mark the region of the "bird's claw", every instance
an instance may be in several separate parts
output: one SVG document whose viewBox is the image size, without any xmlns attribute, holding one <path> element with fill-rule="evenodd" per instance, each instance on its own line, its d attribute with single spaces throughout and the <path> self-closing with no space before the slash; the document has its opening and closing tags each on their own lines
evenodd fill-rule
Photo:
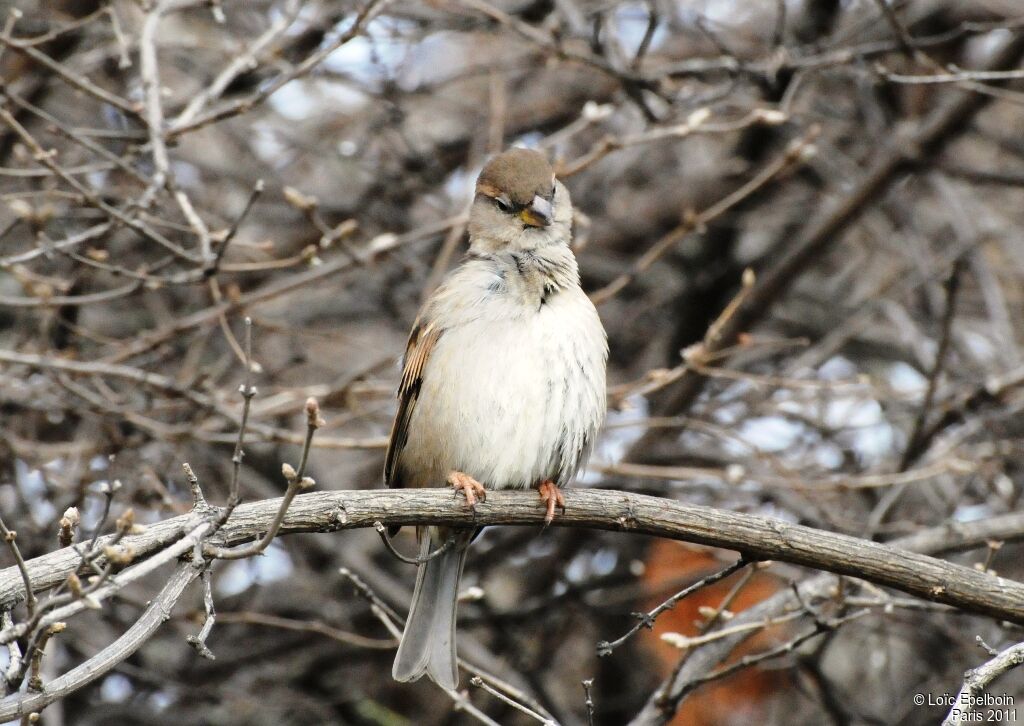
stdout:
<svg viewBox="0 0 1024 726">
<path fill-rule="evenodd" d="M 538 490 L 541 500 L 546 504 L 546 513 L 544 521 L 544 526 L 546 527 L 551 524 L 554 518 L 556 505 L 565 513 L 565 501 L 563 493 L 556 483 L 550 480 L 545 480 L 538 485 Z"/>
<path fill-rule="evenodd" d="M 486 491 L 483 485 L 472 477 L 462 472 L 454 471 L 448 475 L 447 481 L 453 488 L 457 492 L 461 491 L 466 499 L 467 506 L 471 509 L 475 509 L 477 501 L 484 501 L 486 498 Z"/>
</svg>

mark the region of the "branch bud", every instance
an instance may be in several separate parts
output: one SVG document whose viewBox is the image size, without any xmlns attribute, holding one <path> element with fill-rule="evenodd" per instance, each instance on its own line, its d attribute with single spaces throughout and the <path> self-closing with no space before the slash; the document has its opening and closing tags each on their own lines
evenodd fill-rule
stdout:
<svg viewBox="0 0 1024 726">
<path fill-rule="evenodd" d="M 303 212 L 309 212 L 316 209 L 319 204 L 319 200 L 315 196 L 303 194 L 303 193 L 291 186 L 285 186 L 282 191 L 284 198 L 290 205 Z"/>
<path fill-rule="evenodd" d="M 111 546 L 105 546 L 103 552 L 108 561 L 117 565 L 125 565 L 129 564 L 133 561 L 135 554 L 134 548 L 126 546 L 115 547 Z"/>
<path fill-rule="evenodd" d="M 129 533 L 134 526 L 134 510 L 131 508 L 127 508 L 115 522 L 118 531 L 126 534 Z"/>
<path fill-rule="evenodd" d="M 309 397 L 305 404 L 305 409 L 307 417 L 307 426 L 314 429 L 318 429 L 326 423 L 320 415 L 320 410 L 318 402 L 314 397 Z"/>
</svg>

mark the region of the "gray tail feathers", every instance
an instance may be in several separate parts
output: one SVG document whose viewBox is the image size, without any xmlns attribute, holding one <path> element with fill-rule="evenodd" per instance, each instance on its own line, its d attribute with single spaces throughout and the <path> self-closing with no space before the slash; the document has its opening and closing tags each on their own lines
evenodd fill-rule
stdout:
<svg viewBox="0 0 1024 726">
<path fill-rule="evenodd" d="M 417 680 L 425 673 L 440 686 L 452 690 L 459 684 L 456 654 L 456 609 L 459 584 L 468 549 L 468 538 L 459 533 L 451 533 L 457 540 L 452 548 L 432 560 L 419 565 L 410 611 L 392 669 L 393 679 L 401 682 Z M 432 544 L 436 547 L 443 543 L 432 536 L 423 534 L 420 551 L 421 557 L 429 552 Z"/>
</svg>

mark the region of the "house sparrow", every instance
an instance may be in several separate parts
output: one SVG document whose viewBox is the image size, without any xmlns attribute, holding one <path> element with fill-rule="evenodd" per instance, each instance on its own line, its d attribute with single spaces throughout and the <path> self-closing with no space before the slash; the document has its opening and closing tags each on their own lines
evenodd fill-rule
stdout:
<svg viewBox="0 0 1024 726">
<path fill-rule="evenodd" d="M 569 193 L 541 153 L 516 147 L 489 160 L 478 178 L 468 224 L 470 248 L 463 262 L 426 301 L 409 335 L 398 396 L 399 404 L 386 457 L 384 476 L 388 487 L 435 487 L 447 484 L 464 493 L 469 507 L 486 497 L 485 489 L 538 489 L 549 524 L 557 506 L 565 507 L 559 487 L 568 483 L 586 459 L 605 416 L 607 338 L 595 308 L 581 288 L 576 260 L 570 248 L 572 209 Z M 458 685 L 455 640 L 456 603 L 460 577 L 473 531 L 434 527 L 417 527 L 421 558 L 453 537 L 454 545 L 419 566 L 411 607 L 392 671 L 396 681 L 414 681 L 425 673 L 448 690 Z"/>
</svg>

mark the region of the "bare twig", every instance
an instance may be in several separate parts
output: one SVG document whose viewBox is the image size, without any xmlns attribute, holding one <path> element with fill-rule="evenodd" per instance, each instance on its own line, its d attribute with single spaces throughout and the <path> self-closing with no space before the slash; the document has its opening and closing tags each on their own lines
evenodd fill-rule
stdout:
<svg viewBox="0 0 1024 726">
<path fill-rule="evenodd" d="M 0 106 L 0 119 L 31 149 L 34 160 L 42 164 L 78 192 L 93 206 L 101 210 L 114 220 L 130 228 L 169 250 L 178 257 L 191 262 L 198 262 L 195 256 L 147 225 L 108 203 L 93 189 L 70 174 L 54 161 L 55 153 L 44 149 L 38 142 L 10 112 Z"/>
<path fill-rule="evenodd" d="M 6 644 L 29 633 L 62 620 L 66 620 L 85 609 L 95 609 L 95 605 L 118 592 L 126 585 L 144 577 L 168 562 L 174 560 L 193 549 L 197 541 L 201 541 L 210 533 L 211 524 L 187 515 L 181 523 L 185 527 L 181 530 L 175 529 L 170 541 L 164 540 L 158 552 L 117 574 L 113 582 L 108 575 L 99 582 L 100 586 L 91 589 L 89 598 L 70 595 L 53 599 L 51 609 L 41 616 L 38 612 L 35 623 L 19 623 L 0 631 L 0 644 Z M 73 558 L 60 582 L 65 582 L 80 564 L 79 553 L 72 547 L 55 553 Z M 102 548 L 103 554 L 116 554 L 109 545 Z M 140 559 L 136 550 L 136 559 Z"/>
<path fill-rule="evenodd" d="M 237 439 L 232 457 L 232 476 L 224 519 L 230 516 L 231 512 L 240 500 L 240 475 L 244 452 L 243 445 L 253 398 L 257 395 L 258 391 L 252 384 L 253 367 L 252 354 L 252 323 L 251 318 L 247 316 L 244 320 L 245 333 L 244 342 L 244 360 L 245 376 L 239 391 L 243 398 L 243 406 Z"/>
<path fill-rule="evenodd" d="M 260 178 L 255 184 L 242 210 L 226 233 L 220 241 L 212 262 L 203 272 L 208 276 L 216 275 L 228 246 L 235 236 L 240 225 L 244 221 L 255 202 L 264 190 L 264 181 Z M 249 321 L 247 328 L 252 325 Z"/>
<path fill-rule="evenodd" d="M 272 95 L 293 80 L 309 72 L 340 47 L 362 33 L 366 23 L 378 14 L 386 3 L 386 0 L 369 0 L 358 12 L 347 30 L 338 34 L 334 38 L 287 72 L 276 77 L 257 92 L 248 97 L 228 103 L 202 114 L 197 114 L 186 120 L 178 119 L 168 132 L 168 138 L 172 139 L 216 122 L 247 112 L 263 103 Z"/>
<path fill-rule="evenodd" d="M 615 151 L 640 145 L 649 144 L 665 140 L 680 140 L 692 135 L 723 134 L 741 131 L 755 125 L 774 126 L 785 123 L 788 119 L 785 113 L 774 109 L 755 108 L 739 119 L 722 121 L 711 121 L 710 111 L 704 107 L 690 114 L 686 121 L 670 125 L 656 126 L 643 132 L 619 137 L 609 135 L 605 137 L 579 158 L 558 168 L 558 177 L 567 178 L 580 173 Z"/>
<path fill-rule="evenodd" d="M 342 567 L 337 571 L 342 577 L 350 581 L 355 588 L 357 594 L 366 601 L 383 616 L 382 621 L 387 626 L 389 631 L 396 638 L 396 646 L 401 637 L 401 632 L 394 624 L 403 622 L 403 618 L 381 599 L 357 573 L 346 567 Z"/>
<path fill-rule="evenodd" d="M 582 681 L 582 686 L 584 690 L 584 703 L 587 715 L 587 720 L 588 726 L 594 726 L 594 720 L 595 706 L 592 694 L 592 691 L 594 679 L 590 678 Z"/>
<path fill-rule="evenodd" d="M 657 696 L 668 692 L 677 706 L 696 689 L 698 682 L 715 667 L 727 659 L 737 646 L 767 625 L 772 625 L 790 620 L 785 614 L 802 613 L 802 604 L 789 589 L 784 589 L 760 603 L 739 613 L 730 623 L 729 628 L 711 633 L 692 654 L 684 668 L 663 683 L 631 722 L 632 726 L 659 726 L 671 722 L 674 712 L 665 709 Z M 893 548 L 904 548 L 920 552 L 957 551 L 966 543 L 962 538 L 973 526 L 969 524 L 950 524 L 925 530 L 889 543 Z M 822 573 L 799 584 L 802 601 L 835 597 L 837 588 L 835 577 L 827 573 Z M 985 546 L 989 539 L 1002 539 L 998 537 L 980 537 L 973 541 L 974 546 Z M 1012 516 L 1024 526 L 1024 514 Z M 987 531 L 987 526 L 983 525 L 974 533 L 981 534 Z M 848 603 L 859 605 L 854 597 Z"/>
<path fill-rule="evenodd" d="M 403 554 L 396 549 L 393 544 L 385 526 L 380 522 L 374 522 L 374 527 L 388 551 L 396 558 L 401 561 L 408 564 L 419 565 L 427 562 L 437 557 L 451 549 L 455 544 L 455 538 L 450 538 L 443 544 L 435 550 L 423 556 L 410 557 Z"/>
<path fill-rule="evenodd" d="M 488 684 L 479 676 L 473 676 L 469 682 L 474 686 L 480 688 L 514 709 L 547 726 L 554 726 L 555 722 L 542 716 L 526 706 L 510 698 L 498 690 L 492 687 Z"/>
<path fill-rule="evenodd" d="M 953 322 L 956 314 L 958 295 L 960 288 L 960 279 L 966 261 L 961 257 L 955 262 L 945 285 L 945 308 L 941 319 L 939 340 L 933 364 L 928 376 L 926 392 L 916 416 L 905 450 L 900 462 L 899 471 L 904 471 L 921 455 L 924 442 L 923 435 L 928 416 L 931 411 L 938 385 L 938 381 L 945 365 L 952 338 Z"/>
<path fill-rule="evenodd" d="M 45 648 L 51 637 L 64 631 L 67 627 L 65 623 L 61 622 L 57 622 L 52 624 L 43 630 L 39 638 L 38 643 L 33 650 L 31 658 L 30 675 L 28 680 L 27 687 L 29 692 L 38 693 L 44 691 L 44 685 L 42 679 L 41 672 L 42 658 L 45 651 Z"/>
<path fill-rule="evenodd" d="M 747 568 L 742 577 L 737 580 L 715 608 L 708 613 L 704 613 L 704 618 L 698 627 L 698 634 L 704 635 L 725 618 L 726 614 L 737 596 L 749 583 L 756 571 L 755 568 Z M 675 712 L 678 708 L 678 698 L 682 697 L 679 692 L 674 693 L 670 687 L 676 680 L 693 652 L 689 649 L 684 649 L 673 668 L 669 677 L 664 680 L 662 686 L 650 697 L 661 709 L 667 713 Z M 798 590 L 794 589 L 795 594 L 799 595 Z"/>
<path fill-rule="evenodd" d="M 250 306 L 267 301 L 312 284 L 398 248 L 407 243 L 429 239 L 464 221 L 464 214 L 421 227 L 403 235 L 383 234 L 369 241 L 361 252 L 359 260 L 355 261 L 348 257 L 340 257 L 307 270 L 295 273 L 287 277 L 273 280 L 262 286 L 235 299 L 225 301 L 175 320 L 152 333 L 126 343 L 117 353 L 110 356 L 105 362 L 119 363 L 146 352 L 189 329 L 217 319 L 222 314 L 245 309 Z"/>
<path fill-rule="evenodd" d="M 139 108 L 134 104 L 117 95 L 111 93 L 98 86 L 83 75 L 74 72 L 65 65 L 54 60 L 33 46 L 34 42 L 17 39 L 4 35 L 0 35 L 0 43 L 17 51 L 24 54 L 36 62 L 39 63 L 71 85 L 103 102 L 107 103 L 134 117 L 139 115 Z"/>
<path fill-rule="evenodd" d="M 881 69 L 881 73 L 886 80 L 897 83 L 912 84 L 931 84 L 962 83 L 966 81 L 995 81 L 1018 80 L 1024 78 L 1024 70 L 987 71 L 957 70 L 947 73 L 924 75 L 908 75 L 890 72 Z"/>
<path fill-rule="evenodd" d="M 650 267 L 668 251 L 690 234 L 701 230 L 713 221 L 759 190 L 781 174 L 805 162 L 814 153 L 813 140 L 821 130 L 815 126 L 803 136 L 791 143 L 783 153 L 762 169 L 753 177 L 730 194 L 702 212 L 690 216 L 674 229 L 651 246 L 633 265 L 631 270 L 618 276 L 610 283 L 591 294 L 592 301 L 599 305 L 609 300 Z"/>
<path fill-rule="evenodd" d="M 942 318 L 939 341 L 928 379 L 925 395 L 918 410 L 905 448 L 898 466 L 898 471 L 903 473 L 925 453 L 931 440 L 929 434 L 934 434 L 936 429 L 925 429 L 933 405 L 940 377 L 945 366 L 952 339 L 953 324 L 956 312 L 960 278 L 965 265 L 964 257 L 960 257 L 955 261 L 951 272 L 945 283 L 945 307 Z M 897 487 L 886 493 L 871 512 L 866 529 L 866 535 L 871 536 L 903 494 L 907 485 L 901 482 Z"/>
<path fill-rule="evenodd" d="M 190 122 L 211 102 L 220 97 L 228 86 L 241 74 L 254 68 L 258 61 L 257 56 L 292 25 L 301 7 L 301 3 L 291 0 L 285 9 L 264 32 L 249 45 L 244 51 L 233 54 L 231 62 L 199 93 L 195 95 L 181 112 L 169 125 L 173 128 L 182 127 Z"/>
<path fill-rule="evenodd" d="M 789 641 L 759 653 L 745 655 L 736 662 L 693 680 L 693 687 L 727 677 L 741 670 L 771 659 L 779 658 L 793 651 L 805 642 L 817 636 L 835 629 L 847 623 L 870 613 L 870 609 L 861 609 L 843 617 L 827 620 L 817 619 L 814 628 L 796 636 Z"/>
<path fill-rule="evenodd" d="M 38 711 L 100 677 L 129 657 L 145 643 L 160 624 L 167 620 L 173 607 L 187 586 L 199 573 L 189 562 L 180 565 L 142 615 L 121 637 L 92 657 L 67 673 L 50 681 L 41 693 L 15 694 L 0 700 L 0 718 L 6 720 L 29 713 Z"/>
<path fill-rule="evenodd" d="M 199 633 L 195 635 L 189 635 L 186 640 L 199 654 L 200 656 L 209 660 L 216 660 L 215 656 L 205 643 L 217 619 L 212 589 L 212 579 L 210 565 L 202 566 L 200 577 L 203 585 L 205 616 L 203 624 Z"/>
<path fill-rule="evenodd" d="M 2 535 L 15 560 L 17 569 L 23 581 L 28 618 L 31 619 L 35 616 L 37 602 L 28 570 L 16 541 L 17 533 L 9 529 L 0 517 L 0 535 Z"/>
<path fill-rule="evenodd" d="M 371 638 L 355 633 L 343 631 L 316 620 L 301 620 L 293 618 L 287 618 L 256 612 L 221 612 L 216 615 L 220 623 L 236 623 L 254 625 L 293 631 L 313 633 L 330 639 L 342 644 L 359 648 L 389 650 L 393 650 L 399 642 L 394 638 L 383 639 Z"/>
<path fill-rule="evenodd" d="M 358 594 L 368 602 L 372 613 L 392 636 L 396 647 L 402 634 L 400 629 L 403 619 L 396 613 L 354 572 L 343 566 L 338 572 L 344 577 L 352 582 Z M 532 701 L 527 695 L 492 675 L 459 658 L 458 665 L 491 686 L 496 688 L 515 701 L 528 703 Z M 498 726 L 495 722 L 471 703 L 465 695 L 456 690 L 444 690 L 454 703 L 456 710 L 464 710 L 478 720 L 490 726 Z M 530 703 L 535 712 L 547 714 L 539 704 Z"/>
<path fill-rule="evenodd" d="M 910 58 L 915 57 L 915 43 L 908 30 L 899 19 L 896 13 L 896 9 L 886 0 L 875 0 L 875 3 L 897 37 L 902 51 Z"/>
<path fill-rule="evenodd" d="M 785 623 L 802 617 L 806 614 L 800 610 L 775 618 L 767 618 L 761 621 L 741 624 L 722 628 L 694 636 L 688 636 L 675 632 L 662 633 L 661 640 L 681 650 L 686 650 L 741 633 L 760 631 L 772 626 Z"/>
<path fill-rule="evenodd" d="M 5 695 L 9 692 L 12 686 L 16 687 L 16 681 L 18 674 L 22 672 L 22 652 L 20 646 L 15 639 L 6 645 L 8 653 L 8 663 L 3 673 L 3 690 Z M 4 610 L 0 619 L 0 628 L 5 630 L 13 627 L 14 623 L 11 614 L 10 610 Z"/>
<path fill-rule="evenodd" d="M 698 580 L 672 596 L 647 613 L 632 613 L 638 622 L 621 637 L 613 641 L 602 641 L 597 644 L 597 652 L 599 656 L 606 656 L 612 654 L 615 650 L 643 628 L 652 629 L 657 618 L 664 612 L 673 608 L 677 603 L 691 594 L 712 584 L 726 578 L 751 564 L 751 560 L 741 557 L 735 562 L 717 571 Z"/>
<path fill-rule="evenodd" d="M 282 467 L 282 472 L 288 484 L 285 494 L 282 498 L 278 510 L 262 538 L 248 546 L 235 549 L 210 546 L 203 549 L 205 557 L 229 560 L 246 558 L 262 553 L 270 544 L 277 535 L 293 500 L 298 493 L 315 485 L 314 480 L 305 475 L 309 452 L 313 437 L 317 429 L 324 425 L 316 399 L 311 398 L 306 402 L 307 432 L 303 446 L 298 471 L 286 463 Z"/>
</svg>

